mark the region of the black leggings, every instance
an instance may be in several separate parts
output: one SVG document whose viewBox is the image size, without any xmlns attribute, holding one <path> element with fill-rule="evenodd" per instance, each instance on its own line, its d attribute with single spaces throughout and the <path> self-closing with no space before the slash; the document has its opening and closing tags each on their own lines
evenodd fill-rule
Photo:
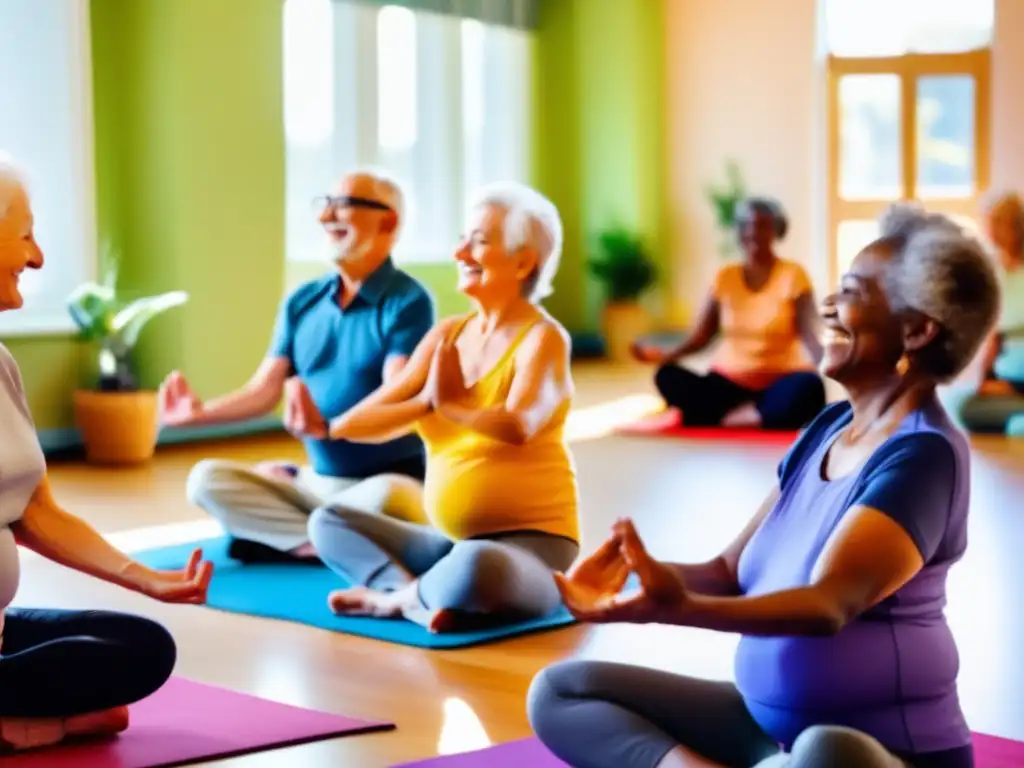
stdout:
<svg viewBox="0 0 1024 768">
<path fill-rule="evenodd" d="M 158 690 L 171 676 L 176 660 L 176 645 L 168 631 L 158 623 L 138 616 L 104 611 L 78 611 L 12 608 L 7 611 L 0 654 L 0 717 L 47 718 L 69 717 L 135 703 Z"/>
<path fill-rule="evenodd" d="M 824 383 L 816 373 L 808 371 L 794 372 L 783 376 L 764 390 L 753 390 L 742 386 L 717 373 L 712 372 L 702 375 L 671 363 L 660 367 L 655 376 L 656 387 L 667 404 L 682 411 L 684 425 L 694 427 L 718 426 L 729 412 L 745 403 L 752 403 L 760 414 L 763 428 L 770 430 L 787 430 L 800 429 L 813 420 L 826 404 Z"/>
</svg>

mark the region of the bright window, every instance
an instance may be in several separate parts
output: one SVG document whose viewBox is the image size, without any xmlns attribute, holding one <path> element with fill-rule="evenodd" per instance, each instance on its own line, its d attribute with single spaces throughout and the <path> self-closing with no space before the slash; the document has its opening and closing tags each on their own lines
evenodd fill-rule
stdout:
<svg viewBox="0 0 1024 768">
<path fill-rule="evenodd" d="M 402 185 L 407 211 L 395 257 L 400 263 L 449 261 L 463 224 L 465 198 L 475 187 L 497 180 L 528 181 L 528 161 L 530 56 L 527 32 L 403 7 L 327 0 L 286 0 L 284 21 L 287 212 L 287 256 L 294 261 L 323 261 L 329 256 L 310 200 L 330 189 L 347 170 L 381 168 Z"/>
<path fill-rule="evenodd" d="M 21 0 L 0 2 L 0 155 L 14 161 L 26 174 L 34 207 L 36 236 L 47 261 L 42 271 L 25 271 L 20 282 L 26 305 L 21 311 L 0 313 L 0 337 L 21 334 L 71 331 L 74 327 L 66 310 L 66 297 L 78 284 L 92 277 L 96 261 L 96 246 L 91 73 L 88 0 Z"/>
<path fill-rule="evenodd" d="M 988 97 L 990 81 L 990 49 L 994 18 L 994 0 L 825 0 L 825 28 L 830 51 L 828 58 L 829 148 L 828 178 L 831 243 L 830 275 L 833 285 L 857 252 L 877 234 L 876 217 L 894 200 L 916 199 L 932 210 L 946 213 L 974 227 L 980 199 L 988 184 Z"/>
</svg>

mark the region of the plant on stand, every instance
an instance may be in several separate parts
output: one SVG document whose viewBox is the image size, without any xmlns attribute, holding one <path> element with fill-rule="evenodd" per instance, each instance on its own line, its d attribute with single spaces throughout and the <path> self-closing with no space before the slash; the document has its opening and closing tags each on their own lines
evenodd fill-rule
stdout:
<svg viewBox="0 0 1024 768">
<path fill-rule="evenodd" d="M 736 208 L 748 195 L 746 184 L 738 164 L 730 159 L 726 164 L 726 182 L 723 186 L 708 185 L 705 191 L 706 196 L 711 205 L 716 224 L 720 234 L 719 252 L 724 258 L 735 255 L 737 247 L 735 229 Z"/>
<path fill-rule="evenodd" d="M 642 297 L 653 287 L 657 279 L 657 270 L 642 239 L 631 231 L 618 227 L 599 232 L 596 245 L 597 254 L 586 262 L 590 273 L 603 284 L 606 301 L 603 312 L 603 330 L 608 358 L 616 362 L 624 362 L 632 359 L 631 349 L 634 343 L 650 330 L 650 316 L 641 302 Z"/>
<path fill-rule="evenodd" d="M 101 276 L 99 280 L 82 284 L 72 292 L 68 299 L 69 314 L 79 330 L 79 338 L 95 347 L 98 376 L 94 389 L 78 389 L 74 395 L 75 420 L 84 442 L 88 461 L 109 464 L 127 464 L 143 462 L 151 458 L 155 450 L 158 429 L 157 392 L 140 389 L 133 356 L 141 333 L 153 318 L 188 301 L 188 294 L 180 290 L 127 301 L 118 293 L 118 260 L 107 248 L 101 255 Z"/>
</svg>

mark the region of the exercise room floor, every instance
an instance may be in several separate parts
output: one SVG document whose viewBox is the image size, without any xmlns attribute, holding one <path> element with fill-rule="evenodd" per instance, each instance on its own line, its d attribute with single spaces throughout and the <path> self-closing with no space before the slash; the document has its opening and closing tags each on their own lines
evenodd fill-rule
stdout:
<svg viewBox="0 0 1024 768">
<path fill-rule="evenodd" d="M 338 765 L 377 768 L 436 755 L 465 751 L 530 735 L 523 700 L 532 675 L 548 663 L 571 655 L 631 662 L 712 678 L 729 679 L 735 637 L 670 627 L 634 626 L 577 627 L 464 650 L 428 651 L 342 635 L 298 625 L 227 614 L 204 608 L 160 605 L 26 555 L 18 604 L 60 607 L 101 607 L 143 612 L 166 622 L 180 643 L 179 675 L 275 700 L 361 718 L 394 720 L 397 731 L 341 739 L 212 763 L 239 767 Z M 571 430 L 581 485 L 584 549 L 591 550 L 618 516 L 631 515 L 655 556 L 680 560 L 701 559 L 715 554 L 742 527 L 769 489 L 782 447 L 607 436 L 611 424 L 627 421 L 652 404 L 645 371 L 585 365 L 576 370 L 578 397 Z M 985 437 L 975 442 L 972 515 L 968 555 L 951 575 L 948 614 L 961 650 L 960 694 L 973 730 L 1024 740 L 1024 614 L 1021 609 L 1024 578 L 1024 442 Z M 152 465 L 128 470 L 101 469 L 74 462 L 52 464 L 51 473 L 59 500 L 123 547 L 140 548 L 198 538 L 216 531 L 183 498 L 184 479 L 195 460 L 213 456 L 249 461 L 302 456 L 296 443 L 283 435 L 161 449 Z"/>
</svg>

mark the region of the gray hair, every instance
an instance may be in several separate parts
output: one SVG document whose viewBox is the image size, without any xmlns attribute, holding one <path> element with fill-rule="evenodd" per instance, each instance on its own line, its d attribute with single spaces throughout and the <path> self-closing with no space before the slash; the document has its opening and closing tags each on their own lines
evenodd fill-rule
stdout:
<svg viewBox="0 0 1024 768">
<path fill-rule="evenodd" d="M 766 197 L 750 197 L 738 202 L 734 212 L 734 221 L 737 228 L 759 214 L 767 216 L 773 220 L 776 239 L 781 240 L 786 236 L 789 228 L 789 220 L 784 208 L 780 202 L 774 199 Z"/>
<path fill-rule="evenodd" d="M 27 184 L 21 171 L 11 162 L 0 155 L 0 220 L 4 219 L 13 201 L 20 195 L 27 195 Z"/>
<path fill-rule="evenodd" d="M 524 283 L 524 293 L 532 302 L 539 303 L 553 293 L 553 281 L 558 269 L 563 243 L 563 225 L 557 208 L 549 199 L 531 187 L 513 182 L 503 182 L 487 186 L 477 191 L 469 206 L 470 210 L 491 206 L 503 209 L 505 213 L 503 228 L 505 249 L 510 253 L 530 244 L 537 252 L 537 266 Z"/>
<path fill-rule="evenodd" d="M 952 380 L 968 366 L 996 322 L 1001 308 L 1001 289 L 993 261 L 983 244 L 950 218 L 939 214 L 930 214 L 915 204 L 902 203 L 891 206 L 880 218 L 879 223 L 881 237 L 875 242 L 890 249 L 892 257 L 884 282 L 884 289 L 894 311 L 916 311 L 934 320 L 940 327 L 939 337 L 920 354 L 919 361 L 931 375 L 941 382 Z"/>
<path fill-rule="evenodd" d="M 397 223 L 394 235 L 398 236 L 405 221 L 406 205 L 404 194 L 399 183 L 385 172 L 377 169 L 360 169 L 345 175 L 347 178 L 358 177 L 364 177 L 370 181 L 373 196 L 378 201 L 387 205 L 396 213 Z"/>
</svg>

